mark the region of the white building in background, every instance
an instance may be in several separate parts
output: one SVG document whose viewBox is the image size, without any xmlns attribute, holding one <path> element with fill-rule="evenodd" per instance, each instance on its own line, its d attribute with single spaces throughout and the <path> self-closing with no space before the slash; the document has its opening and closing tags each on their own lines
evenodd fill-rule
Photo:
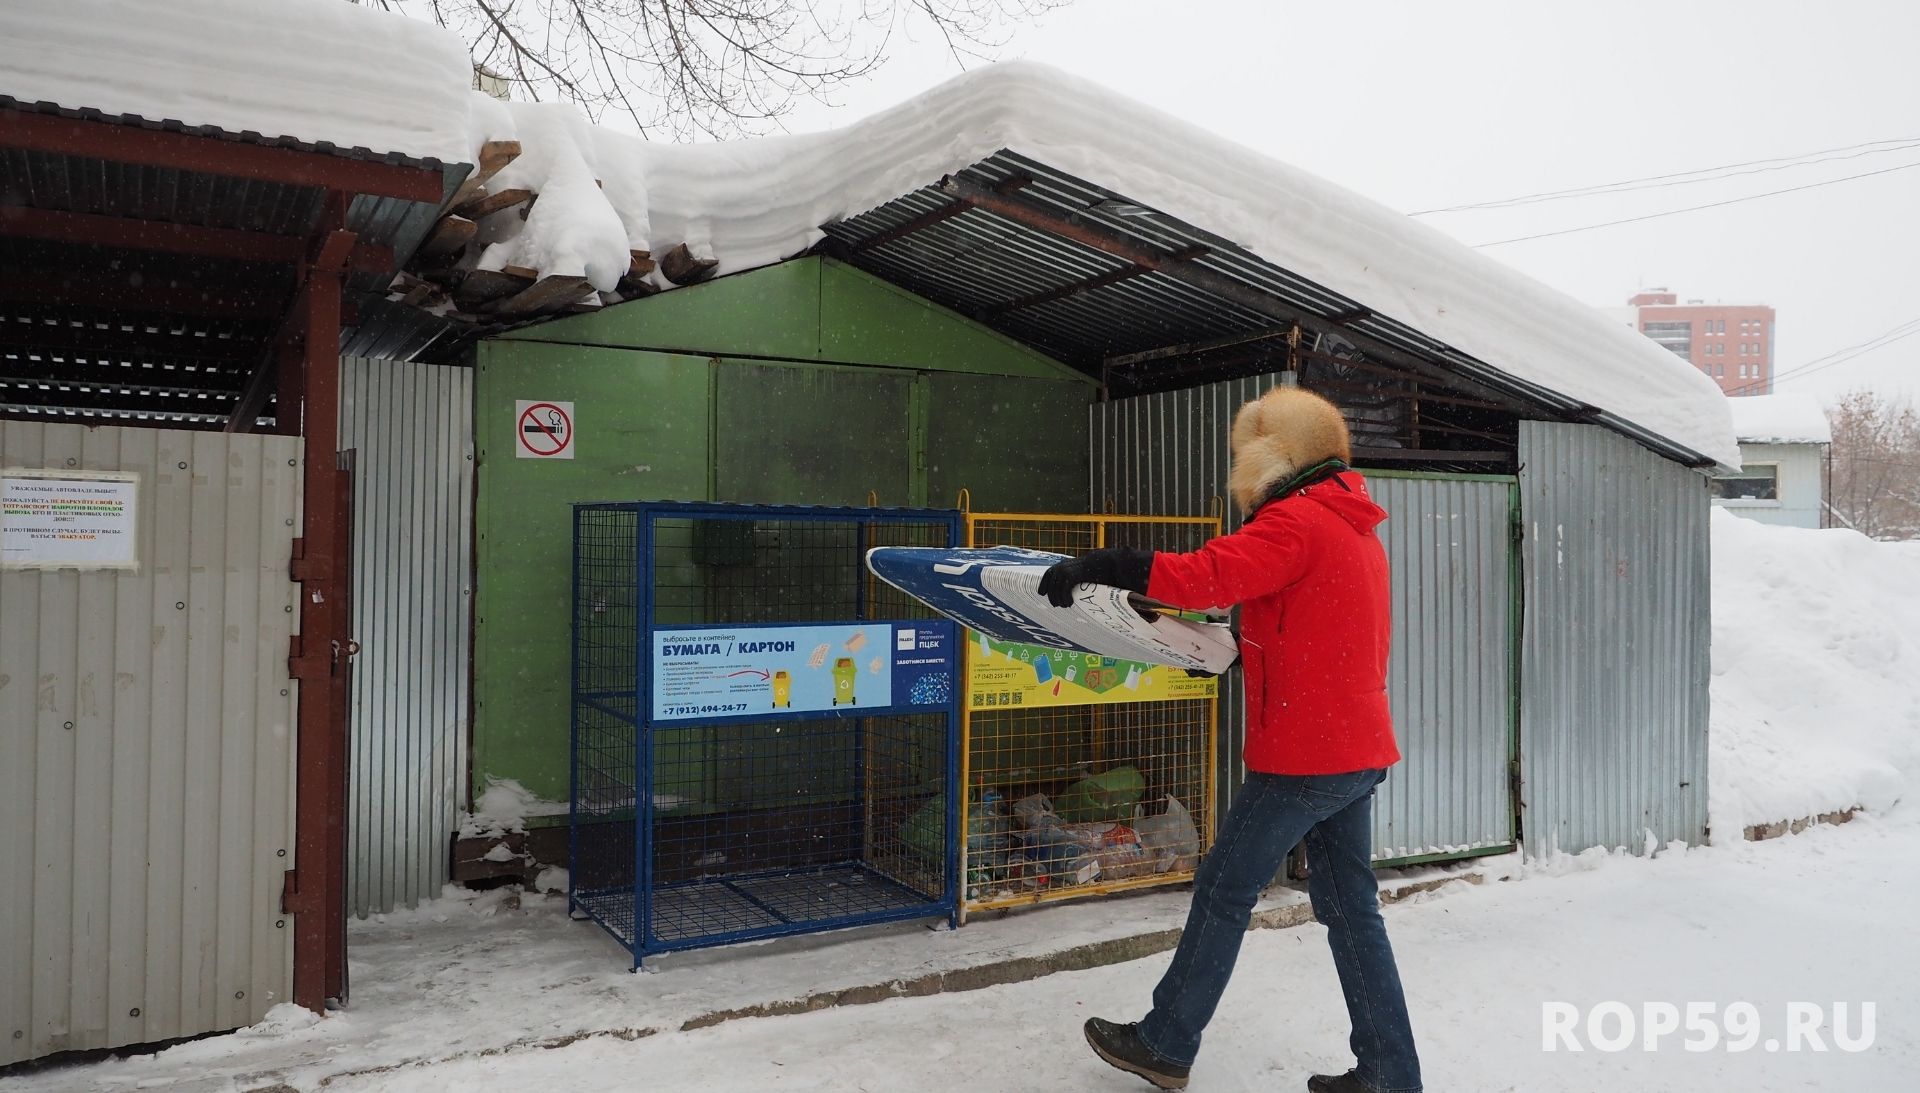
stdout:
<svg viewBox="0 0 1920 1093">
<path fill-rule="evenodd" d="M 1813 528 L 1826 526 L 1823 518 L 1831 431 L 1826 414 L 1815 397 L 1799 394 L 1773 394 L 1729 399 L 1744 469 L 1713 478 L 1714 503 L 1744 517 L 1767 523 Z"/>
</svg>

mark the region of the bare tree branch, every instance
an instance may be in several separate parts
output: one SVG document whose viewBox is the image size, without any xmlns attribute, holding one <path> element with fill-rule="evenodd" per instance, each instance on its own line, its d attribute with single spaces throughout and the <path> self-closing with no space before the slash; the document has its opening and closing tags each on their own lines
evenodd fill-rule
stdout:
<svg viewBox="0 0 1920 1093">
<path fill-rule="evenodd" d="M 1906 401 L 1884 397 L 1869 389 L 1860 389 L 1850 392 L 1827 412 L 1833 433 L 1830 454 L 1832 470 L 1831 506 L 1848 525 L 1874 538 L 1901 539 L 1920 537 L 1920 414 Z"/>
<path fill-rule="evenodd" d="M 991 57 L 1018 25 L 1072 0 L 351 0 L 428 19 L 464 35 L 475 63 L 515 85 L 517 94 L 534 100 L 557 99 L 575 102 L 595 121 L 608 113 L 627 116 L 645 135 L 678 138 L 763 131 L 805 98 L 822 99 L 836 87 L 871 74 L 883 62 L 896 32 L 930 24 L 960 64 Z"/>
</svg>

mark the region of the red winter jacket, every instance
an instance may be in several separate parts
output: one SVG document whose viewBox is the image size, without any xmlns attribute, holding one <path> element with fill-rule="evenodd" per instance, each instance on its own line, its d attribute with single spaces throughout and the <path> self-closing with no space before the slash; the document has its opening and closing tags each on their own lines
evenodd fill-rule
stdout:
<svg viewBox="0 0 1920 1093">
<path fill-rule="evenodd" d="M 1391 619 L 1387 558 L 1374 528 L 1388 515 L 1368 498 L 1361 475 L 1347 471 L 1265 504 L 1239 531 L 1213 540 L 1191 553 L 1155 554 L 1146 595 L 1177 607 L 1196 609 L 1240 604 L 1247 719 L 1245 763 L 1252 771 L 1291 775 L 1328 774 L 1387 767 L 1400 760 L 1391 722 L 1386 685 Z"/>
</svg>

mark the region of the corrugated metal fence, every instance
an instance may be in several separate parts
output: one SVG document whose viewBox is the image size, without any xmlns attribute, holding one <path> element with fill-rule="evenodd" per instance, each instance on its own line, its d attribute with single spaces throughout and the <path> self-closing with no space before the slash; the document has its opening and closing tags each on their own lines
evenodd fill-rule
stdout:
<svg viewBox="0 0 1920 1093">
<path fill-rule="evenodd" d="M 1525 565 L 1525 633 L 1522 681 L 1523 829 L 1532 855 L 1597 846 L 1642 848 L 1647 836 L 1701 842 L 1707 823 L 1707 749 L 1710 642 L 1708 504 L 1705 477 L 1598 427 L 1523 422 L 1519 433 Z"/>
<path fill-rule="evenodd" d="M 1375 860 L 1394 861 L 1455 857 L 1511 849 L 1515 841 L 1510 771 L 1516 730 L 1513 674 L 1515 641 L 1511 520 L 1515 483 L 1505 477 L 1391 476 L 1368 472 L 1368 490 L 1390 515 L 1380 532 L 1391 567 L 1393 627 L 1388 686 L 1402 760 L 1379 791 L 1374 810 Z"/>
<path fill-rule="evenodd" d="M 1390 686 L 1406 759 L 1382 789 L 1375 810 L 1375 857 L 1380 860 L 1459 856 L 1509 847 L 1513 841 L 1509 764 L 1512 748 L 1510 479 L 1399 476 L 1374 479 L 1374 488 L 1393 518 L 1382 531 L 1394 577 L 1395 627 Z M 1220 507 L 1229 464 L 1229 433 L 1234 412 L 1279 382 L 1271 374 L 1094 405 L 1091 502 L 1097 511 L 1176 515 L 1206 514 Z M 1245 720 L 1241 673 L 1231 671 L 1224 680 L 1218 801 L 1229 802 L 1242 777 Z M 1238 514 L 1228 511 L 1229 527 L 1238 526 Z"/>
<path fill-rule="evenodd" d="M 1225 499 L 1232 417 L 1241 406 L 1279 384 L 1275 374 L 1233 380 L 1170 392 L 1093 404 L 1090 410 L 1090 511 L 1126 514 L 1181 516 L 1223 515 L 1228 533 L 1240 527 L 1240 516 Z M 1222 677 L 1216 806 L 1223 817 L 1243 778 L 1245 700 L 1242 674 L 1235 670 Z"/>
<path fill-rule="evenodd" d="M 354 662 L 351 726 L 348 909 L 357 916 L 384 912 L 436 896 L 448 879 L 449 843 L 465 793 L 467 742 L 472 473 L 472 377 L 469 369 L 351 358 L 343 360 L 340 446 L 355 451 L 354 536 L 354 635 L 362 647 Z"/>
<path fill-rule="evenodd" d="M 1504 546 L 1512 487 L 1497 479 L 1375 477 L 1375 489 L 1393 517 L 1383 530 L 1395 575 L 1396 626 L 1392 687 L 1408 762 L 1389 779 L 1376 812 L 1377 855 L 1384 859 L 1495 848 L 1511 839 L 1508 770 L 1514 702 L 1520 705 L 1521 832 L 1534 855 L 1599 845 L 1641 847 L 1647 837 L 1700 841 L 1706 826 L 1707 679 L 1709 655 L 1707 503 L 1703 477 L 1601 427 L 1522 422 L 1518 492 L 1526 539 L 1517 557 Z M 1226 479 L 1231 415 L 1278 382 L 1268 375 L 1094 405 L 1089 500 L 1096 511 L 1180 515 L 1209 513 Z M 1220 801 L 1229 801 L 1240 779 L 1245 706 L 1237 672 L 1223 689 Z M 1509 586 L 1516 560 L 1524 577 L 1520 665 L 1512 672 Z"/>
<path fill-rule="evenodd" d="M 0 924 L 0 1065 L 61 1051 L 148 1042 L 246 1026 L 290 995 L 292 922 L 279 909 L 284 874 L 292 859 L 294 689 L 286 673 L 297 588 L 288 578 L 298 514 L 302 441 L 289 437 L 0 421 L 0 464 L 10 469 L 121 471 L 137 474 L 136 515 L 139 569 L 0 571 Z"/>
</svg>

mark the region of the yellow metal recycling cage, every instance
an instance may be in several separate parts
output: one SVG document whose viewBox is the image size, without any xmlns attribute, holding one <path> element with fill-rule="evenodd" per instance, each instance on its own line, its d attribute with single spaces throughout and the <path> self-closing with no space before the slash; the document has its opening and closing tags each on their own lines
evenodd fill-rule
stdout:
<svg viewBox="0 0 1920 1093">
<path fill-rule="evenodd" d="M 1190 881 L 1199 857 L 1211 845 L 1215 827 L 1214 777 L 1218 724 L 1217 680 L 1191 677 L 1179 669 L 998 642 L 969 632 L 962 697 L 963 909 L 986 910 Z M 1220 518 L 965 512 L 968 545 L 1015 546 L 1073 555 L 1105 545 L 1169 551 L 1189 551 L 1221 533 Z"/>
</svg>

